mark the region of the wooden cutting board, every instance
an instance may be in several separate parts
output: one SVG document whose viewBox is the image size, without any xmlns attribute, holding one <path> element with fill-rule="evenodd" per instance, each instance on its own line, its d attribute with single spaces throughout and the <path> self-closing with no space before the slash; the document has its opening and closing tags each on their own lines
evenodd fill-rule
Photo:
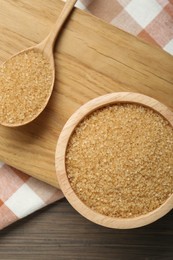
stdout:
<svg viewBox="0 0 173 260">
<path fill-rule="evenodd" d="M 63 126 L 67 120 L 78 107 L 93 98 L 107 93 L 121 91 L 130 91 L 142 93 L 148 95 L 157 99 L 173 109 L 173 57 L 157 47 L 150 45 L 82 11 L 76 9 L 66 24 L 56 45 L 55 51 L 56 69 L 56 81 L 53 94 L 47 108 L 34 122 L 25 126 L 17 128 L 7 128 L 0 125 L 0 160 L 5 162 L 28 174 L 55 186 L 59 187 L 55 173 L 54 157 L 57 140 L 60 132 Z M 63 6 L 63 2 L 56 0 L 17 0 L 0 0 L 0 62 L 3 62 L 13 54 L 25 48 L 40 42 L 47 35 L 60 12 Z"/>
</svg>

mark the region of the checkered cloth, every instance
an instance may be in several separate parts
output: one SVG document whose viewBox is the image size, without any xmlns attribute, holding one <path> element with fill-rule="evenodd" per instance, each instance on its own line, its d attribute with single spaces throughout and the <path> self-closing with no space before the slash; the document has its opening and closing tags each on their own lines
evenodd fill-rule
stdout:
<svg viewBox="0 0 173 260">
<path fill-rule="evenodd" d="M 167 1 L 169 0 L 82 0 L 77 2 L 77 7 L 84 9 L 111 24 L 143 39 L 162 48 L 166 51 L 173 55 L 173 0 Z M 62 198 L 63 194 L 58 190 L 15 169 L 0 162 L 0 229 L 16 221 L 49 204 Z"/>
<path fill-rule="evenodd" d="M 27 175 L 22 172 L 2 163 L 0 165 L 0 229 L 1 229 L 17 220 L 22 218 L 43 207 L 60 199 L 64 197 L 61 191 L 43 182 L 39 181 L 34 178 Z"/>
</svg>

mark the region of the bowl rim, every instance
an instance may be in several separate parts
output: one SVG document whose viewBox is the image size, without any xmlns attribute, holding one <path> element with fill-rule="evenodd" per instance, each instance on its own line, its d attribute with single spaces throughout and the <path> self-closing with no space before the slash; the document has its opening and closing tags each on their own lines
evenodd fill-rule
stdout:
<svg viewBox="0 0 173 260">
<path fill-rule="evenodd" d="M 141 105 L 149 108 L 153 110 L 158 113 L 166 119 L 170 124 L 173 128 L 173 113 L 168 107 L 161 103 L 157 100 L 145 95 L 137 93 L 129 92 L 116 92 L 97 97 L 89 101 L 80 107 L 69 119 L 64 126 L 61 132 L 57 143 L 55 157 L 55 163 L 56 173 L 60 187 L 62 191 L 69 202 L 78 212 L 86 218 L 95 223 L 103 226 L 111 228 L 126 229 L 135 228 L 147 225 L 157 220 L 169 212 L 173 207 L 173 194 L 159 207 L 152 211 L 144 215 L 128 218 L 118 218 L 106 216 L 99 213 L 93 210 L 83 203 L 76 194 L 73 190 L 68 179 L 66 172 L 65 159 L 67 146 L 70 138 L 74 131 L 76 127 L 86 116 L 90 114 L 94 111 L 105 106 L 110 105 L 124 103 L 131 103 Z"/>
</svg>

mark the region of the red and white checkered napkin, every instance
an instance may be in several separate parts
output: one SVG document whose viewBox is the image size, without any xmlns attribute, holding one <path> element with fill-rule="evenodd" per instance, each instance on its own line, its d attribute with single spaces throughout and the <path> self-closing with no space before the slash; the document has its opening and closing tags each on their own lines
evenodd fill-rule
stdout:
<svg viewBox="0 0 173 260">
<path fill-rule="evenodd" d="M 64 197 L 61 191 L 49 185 L 35 179 L 13 168 L 1 163 L 0 166 L 0 229 L 1 229 L 10 224 L 51 203 Z"/>
<path fill-rule="evenodd" d="M 78 8 L 84 9 L 112 24 L 126 31 L 162 48 L 171 54 L 173 54 L 173 0 L 167 1 L 169 0 L 82 0 L 77 3 Z M 0 162 L 0 229 L 1 229 L 10 224 L 55 201 L 60 199 L 64 196 L 60 191 L 15 169 Z"/>
</svg>

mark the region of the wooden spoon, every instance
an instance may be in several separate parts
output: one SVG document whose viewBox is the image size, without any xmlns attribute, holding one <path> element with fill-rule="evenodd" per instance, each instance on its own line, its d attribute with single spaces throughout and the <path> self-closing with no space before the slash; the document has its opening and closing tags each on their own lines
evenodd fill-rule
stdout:
<svg viewBox="0 0 173 260">
<path fill-rule="evenodd" d="M 53 28 L 49 35 L 39 44 L 30 48 L 24 50 L 13 56 L 0 66 L 0 100 L 1 104 L 0 109 L 0 124 L 5 126 L 12 127 L 20 126 L 28 123 L 35 119 L 45 108 L 50 98 L 54 86 L 55 76 L 55 69 L 53 51 L 55 41 L 63 25 L 73 8 L 77 0 L 67 0 L 64 7 Z"/>
</svg>

